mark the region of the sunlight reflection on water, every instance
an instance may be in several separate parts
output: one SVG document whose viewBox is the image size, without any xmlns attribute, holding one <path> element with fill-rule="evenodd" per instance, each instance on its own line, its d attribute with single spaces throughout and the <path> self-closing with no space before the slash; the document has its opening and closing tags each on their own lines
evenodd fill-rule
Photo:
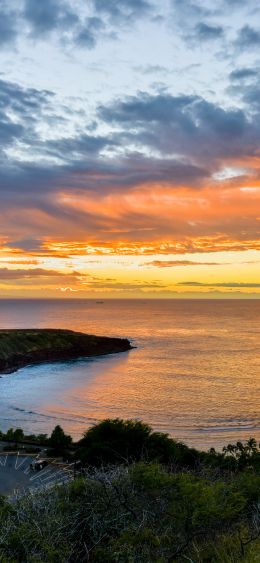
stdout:
<svg viewBox="0 0 260 563">
<path fill-rule="evenodd" d="M 70 328 L 90 333 L 129 337 L 138 348 L 126 353 L 93 359 L 42 365 L 25 368 L 14 374 L 2 377 L 0 381 L 0 428 L 5 430 L 11 426 L 20 426 L 31 432 L 49 432 L 58 422 L 75 437 L 79 437 L 90 424 L 105 417 L 131 417 L 143 419 L 151 424 L 155 429 L 168 432 L 179 439 L 200 447 L 220 446 L 227 442 L 254 436 L 260 438 L 259 402 L 260 398 L 259 339 L 260 301 L 155 301 L 143 303 L 139 301 L 119 301 L 111 300 L 99 305 L 92 301 L 45 302 L 41 301 L 0 302 L 0 321 L 2 327 L 49 327 Z"/>
</svg>

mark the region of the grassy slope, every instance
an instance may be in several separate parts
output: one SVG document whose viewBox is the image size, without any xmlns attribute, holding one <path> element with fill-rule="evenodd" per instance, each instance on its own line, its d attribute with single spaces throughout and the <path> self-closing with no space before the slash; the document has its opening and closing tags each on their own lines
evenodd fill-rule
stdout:
<svg viewBox="0 0 260 563">
<path fill-rule="evenodd" d="M 125 339 L 119 339 L 88 335 L 67 330 L 49 329 L 22 329 L 20 330 L 0 330 L 0 372 L 9 371 L 13 371 L 23 365 L 40 361 L 46 361 L 73 358 L 84 356 L 90 356 L 123 351 L 130 348 L 130 343 Z"/>
<path fill-rule="evenodd" d="M 244 486 L 241 491 L 241 475 L 232 475 L 227 482 L 211 476 L 211 480 L 182 470 L 172 473 L 156 464 L 139 463 L 126 467 L 104 467 L 96 471 L 92 466 L 84 477 L 71 483 L 32 495 L 27 495 L 11 506 L 0 502 L 0 563 L 20 562 L 35 563 L 81 563 L 85 561 L 92 563 L 183 563 L 187 561 L 194 563 L 259 563 L 259 540 L 257 536 L 257 511 L 255 504 L 257 493 L 256 475 L 244 474 Z"/>
</svg>

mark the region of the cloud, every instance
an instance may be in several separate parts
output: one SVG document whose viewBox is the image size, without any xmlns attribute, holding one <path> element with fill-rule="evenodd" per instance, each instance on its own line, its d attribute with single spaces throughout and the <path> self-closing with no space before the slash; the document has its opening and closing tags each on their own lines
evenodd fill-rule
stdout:
<svg viewBox="0 0 260 563">
<path fill-rule="evenodd" d="M 17 183 L 17 189 L 37 183 L 49 189 L 55 188 L 57 174 L 66 183 L 71 181 L 78 185 L 85 173 L 84 182 L 88 174 L 88 189 L 99 189 L 103 186 L 140 184 L 145 182 L 166 181 L 196 183 L 200 179 L 209 177 L 214 162 L 222 158 L 230 158 L 239 159 L 241 155 L 252 154 L 258 149 L 260 138 L 260 118 L 254 114 L 254 120 L 241 109 L 228 109 L 209 102 L 198 96 L 174 96 L 166 93 L 153 95 L 143 93 L 120 100 L 116 100 L 109 105 L 98 106 L 97 115 L 99 121 L 110 125 L 110 135 L 87 134 L 84 127 L 74 135 L 51 138 L 53 127 L 49 131 L 47 138 L 41 138 L 41 126 L 53 113 L 58 124 L 60 119 L 59 109 L 52 91 L 28 89 L 2 80 L 0 84 L 0 116 L 2 135 L 0 142 L 4 155 L 8 146 L 17 147 L 23 158 L 16 159 L 8 157 L 1 167 L 1 184 L 11 190 Z M 104 149 L 109 150 L 113 158 L 98 157 Z M 157 153 L 148 157 L 146 153 L 151 149 Z M 130 150 L 131 145 L 136 145 L 136 151 Z M 32 161 L 28 163 L 28 153 Z"/>
<path fill-rule="evenodd" d="M 39 36 L 45 35 L 56 29 L 60 29 L 63 30 L 68 28 L 78 22 L 78 18 L 75 13 L 73 13 L 69 7 L 68 3 L 62 0 L 45 0 L 43 2 L 36 0 L 25 0 L 23 16 L 30 26 L 30 30 L 34 37 L 39 38 Z"/>
<path fill-rule="evenodd" d="M 4 150 L 11 144 L 17 141 L 22 141 L 26 146 L 26 143 L 32 143 L 36 138 L 35 129 L 37 123 L 44 114 L 47 109 L 50 108 L 50 101 L 54 94 L 47 90 L 37 90 L 33 88 L 25 88 L 17 84 L 1 79 L 0 82 L 0 149 Z"/>
<path fill-rule="evenodd" d="M 239 50 L 250 49 L 258 48 L 260 44 L 260 31 L 254 28 L 249 25 L 244 25 L 239 31 L 237 35 L 237 37 L 234 43 L 234 44 Z"/>
<path fill-rule="evenodd" d="M 212 287 L 231 288 L 260 288 L 260 283 L 246 282 L 214 282 L 210 283 L 191 281 L 186 281 L 184 282 L 180 282 L 176 285 L 186 286 L 197 287 Z"/>
<path fill-rule="evenodd" d="M 168 93 L 161 93 L 154 95 L 141 92 L 136 96 L 130 96 L 122 100 L 115 101 L 109 106 L 100 106 L 98 112 L 100 118 L 111 125 L 120 126 L 125 133 L 121 133 L 122 141 L 135 143 L 139 146 L 152 148 L 162 154 L 173 155 L 179 154 L 179 158 L 186 158 L 201 165 L 211 166 L 213 162 L 221 158 L 239 158 L 250 150 L 258 149 L 260 138 L 260 121 L 259 116 L 252 118 L 242 109 L 230 108 L 224 108 L 219 105 L 207 101 L 201 97 L 184 95 L 174 96 Z"/>
<path fill-rule="evenodd" d="M 223 18 L 225 11 L 224 6 L 217 5 L 210 2 L 203 2 L 188 0 L 172 0 L 172 13 L 171 24 L 175 31 L 185 42 L 188 48 L 193 48 L 200 47 L 202 43 L 222 41 L 225 39 L 225 29 L 223 25 L 219 23 L 219 17 L 222 17 L 223 21 L 225 21 L 225 17 Z"/>
<path fill-rule="evenodd" d="M 229 75 L 231 81 L 239 81 L 247 79 L 255 78 L 259 75 L 258 74 L 257 70 L 250 68 L 239 68 L 237 69 L 232 71 Z"/>
<path fill-rule="evenodd" d="M 197 21 L 205 18 L 211 15 L 212 11 L 210 7 L 210 4 L 198 2 L 191 0 L 171 0 L 171 3 L 173 11 L 173 16 L 175 20 L 179 24 L 183 24 L 183 22 L 193 23 Z"/>
<path fill-rule="evenodd" d="M 5 48 L 15 43 L 17 35 L 16 21 L 14 12 L 10 8 L 10 4 L 9 6 L 3 1 L 0 7 L 0 48 Z"/>
<path fill-rule="evenodd" d="M 238 16 L 238 21 L 245 15 L 254 17 L 259 11 L 259 7 L 254 0 L 247 0 L 247 3 L 242 0 L 220 0 L 214 3 L 210 0 L 171 0 L 171 4 L 174 16 L 179 24 L 184 23 L 188 25 L 198 21 L 205 20 L 210 21 L 219 20 L 219 18 L 226 19 L 230 24 L 230 14 Z M 235 21 L 231 22 L 235 25 Z"/>
<path fill-rule="evenodd" d="M 168 286 L 162 283 L 156 282 L 157 283 L 141 282 L 136 283 L 128 282 L 120 282 L 116 280 L 111 281 L 101 280 L 97 280 L 93 279 L 95 280 L 82 284 L 85 290 L 93 289 L 95 290 L 106 289 L 104 290 L 123 291 L 147 291 L 159 289 L 163 288 L 167 288 Z"/>
<path fill-rule="evenodd" d="M 194 31 L 194 37 L 200 41 L 204 42 L 213 41 L 221 38 L 224 36 L 224 32 L 223 27 L 219 26 L 209 25 L 204 22 L 200 22 L 202 23 L 197 24 Z"/>
<path fill-rule="evenodd" d="M 37 265 L 39 264 L 39 260 L 35 259 L 23 259 L 15 260 L 8 258 L 10 259 L 3 259 L 1 258 L 0 264 L 8 263 L 10 265 L 25 265 L 23 266 L 32 265 Z"/>
<path fill-rule="evenodd" d="M 5 243 L 5 247 L 7 248 L 14 249 L 27 252 L 38 252 L 41 250 L 42 244 L 42 240 L 40 239 L 35 239 L 29 238 L 27 239 L 17 240 Z"/>
<path fill-rule="evenodd" d="M 173 95 L 169 93 L 150 94 L 142 92 L 98 106 L 96 116 L 98 128 L 90 134 L 87 128 L 87 119 L 83 116 L 81 126 L 74 131 L 65 119 L 62 126 L 63 134 L 59 134 L 59 128 L 51 126 L 46 133 L 44 126 L 50 115 L 55 114 L 58 125 L 61 109 L 53 92 L 27 88 L 2 80 L 0 84 L 0 118 L 3 124 L 1 146 L 0 190 L 1 220 L 0 233 L 9 238 L 4 246 L 15 254 L 23 251 L 35 255 L 69 255 L 70 251 L 58 246 L 55 250 L 47 248 L 49 240 L 86 242 L 90 252 L 105 253 L 107 244 L 111 253 L 152 253 L 153 248 L 160 253 L 200 252 L 256 248 L 259 240 L 259 220 L 257 223 L 257 208 L 260 171 L 257 166 L 260 142 L 260 117 L 257 109 L 238 109 L 224 107 L 198 96 Z M 243 174 L 230 177 L 221 176 L 221 171 L 232 168 L 243 170 Z M 223 214 L 223 200 L 229 215 Z M 147 250 L 142 250 L 143 242 L 147 241 Z M 97 133 L 109 129 L 109 134 Z M 79 253 L 89 252 L 81 248 Z"/>
<path fill-rule="evenodd" d="M 89 17 L 84 20 L 74 37 L 75 43 L 77 46 L 86 48 L 91 49 L 95 47 L 97 42 L 100 35 L 102 35 L 106 28 L 105 24 L 101 18 L 97 17 Z"/>
<path fill-rule="evenodd" d="M 223 264 L 216 262 L 203 262 L 187 260 L 170 260 L 164 261 L 158 260 L 154 260 L 154 261 L 143 263 L 142 266 L 152 266 L 160 268 L 178 267 L 187 266 L 219 266 Z"/>
<path fill-rule="evenodd" d="M 6 0 L 1 0 L 0 13 L 0 48 L 14 47 L 18 39 L 40 41 L 53 40 L 60 43 L 62 47 L 80 47 L 88 49 L 93 49 L 99 41 L 109 38 L 115 38 L 120 32 L 120 28 L 130 25 L 153 12 L 153 6 L 146 0 L 97 0 L 87 2 L 80 0 L 76 3 L 65 0 L 12 0 L 12 4 Z"/>
<path fill-rule="evenodd" d="M 76 5 L 71 4 L 65 0 L 44 0 L 44 2 L 37 0 L 25 0 L 23 16 L 26 23 L 29 27 L 29 34 L 35 41 L 44 40 L 50 35 L 54 37 L 64 45 L 72 47 L 75 46 L 90 49 L 94 48 L 98 40 L 105 37 L 106 25 L 103 20 L 90 10 L 91 4 L 86 5 L 82 0 Z"/>
<path fill-rule="evenodd" d="M 10 47 L 19 44 L 19 40 L 36 42 L 49 40 L 70 51 L 75 48 L 92 49 L 101 41 L 109 39 L 115 40 L 126 29 L 145 19 L 160 22 L 164 21 L 174 29 L 177 35 L 182 37 L 188 45 L 193 47 L 202 42 L 222 41 L 225 37 L 225 27 L 219 23 L 219 18 L 226 19 L 229 25 L 230 3 L 234 12 L 252 16 L 257 9 L 253 2 L 249 1 L 246 7 L 238 0 L 220 1 L 217 6 L 207 1 L 175 0 L 168 2 L 163 2 L 161 9 L 155 2 L 148 0 L 93 0 L 89 2 L 82 0 L 75 2 L 68 0 L 12 0 L 12 4 L 6 0 L 1 0 L 0 13 L 0 48 Z M 258 31 L 248 24 L 239 30 L 235 46 L 240 44 L 244 47 L 259 45 Z"/>
<path fill-rule="evenodd" d="M 73 257 L 67 268 L 78 268 L 82 256 L 102 255 L 112 262 L 119 255 L 143 256 L 138 262 L 146 261 L 147 268 L 181 268 L 197 267 L 197 276 L 206 267 L 220 265 L 215 261 L 199 262 L 197 252 L 207 261 L 209 252 L 233 252 L 259 249 L 260 111 L 259 70 L 251 57 L 259 43 L 258 18 L 252 16 L 256 1 L 222 0 L 214 4 L 209 0 L 166 0 L 160 3 L 147 0 L 11 0 L 1 0 L 0 8 L 0 48 L 5 49 L 15 46 L 16 51 L 5 67 L 15 77 L 13 62 L 24 66 L 23 84 L 11 82 L 0 75 L 0 163 L 1 255 L 10 257 L 9 269 L 1 268 L 3 284 L 16 285 L 49 284 L 67 294 L 77 291 L 147 291 L 145 283 L 132 285 L 94 278 L 75 272 L 70 275 L 53 269 L 56 257 L 61 270 L 66 257 Z M 66 86 L 77 65 L 84 73 L 97 62 L 102 82 L 110 87 L 97 94 L 103 102 L 94 110 L 91 97 L 97 81 L 82 82 L 82 93 L 87 87 L 91 93 L 76 99 L 65 99 Z M 127 80 L 130 94 L 135 86 L 130 75 L 124 71 L 128 66 L 144 75 L 135 83 L 148 84 L 152 75 L 163 75 L 170 89 L 154 84 L 131 95 L 113 96 Z M 47 45 L 54 53 L 54 66 L 43 65 L 34 73 L 36 63 Z M 149 65 L 149 52 L 143 46 L 157 43 L 158 25 L 164 25 L 160 48 Z M 60 86 L 56 96 L 53 91 L 26 87 L 32 80 L 42 84 L 49 79 Z M 111 70 L 106 62 L 113 51 L 117 68 Z M 50 267 L 36 268 L 33 258 L 44 258 L 41 263 Z M 87 55 L 81 51 L 93 49 L 99 44 L 101 49 Z M 229 73 L 230 86 L 227 97 L 225 72 Z M 134 61 L 140 52 L 140 67 L 133 67 Z M 115 42 L 107 51 L 104 42 L 110 40 Z M 120 85 L 114 77 L 122 70 Z M 169 53 L 169 47 L 174 50 L 174 63 Z M 172 18 L 168 17 L 170 4 L 173 9 Z M 137 34 L 133 31 L 137 25 L 141 31 Z M 159 10 L 164 16 L 156 20 Z M 16 260 L 24 255 L 25 262 Z"/>
<path fill-rule="evenodd" d="M 51 242 L 43 241 L 42 247 L 34 251 L 24 251 L 14 248 L 13 252 L 9 252 L 10 259 L 14 256 L 24 256 L 41 258 L 48 257 L 66 259 L 74 257 L 109 256 L 122 256 L 181 255 L 197 253 L 204 254 L 215 252 L 244 252 L 252 250 L 260 250 L 260 245 L 259 238 L 255 239 L 249 238 L 247 240 L 237 236 L 237 229 L 234 229 L 234 234 L 232 238 L 222 235 L 221 237 L 217 236 L 189 237 L 185 234 L 185 226 L 183 226 L 174 241 L 173 234 L 169 224 L 167 239 L 165 234 L 164 241 L 159 240 L 155 240 L 154 230 L 151 228 L 151 236 L 149 236 L 149 231 L 143 230 L 145 237 L 138 239 L 138 232 L 135 230 L 121 231 L 121 238 L 119 229 L 116 236 L 110 236 L 114 233 L 102 233 L 102 238 L 95 233 L 96 240 L 91 242 L 91 234 L 87 230 L 83 235 L 81 240 L 75 241 L 75 237 L 80 234 L 76 227 L 76 223 L 77 217 L 75 217 L 75 225 L 72 232 L 67 229 L 65 233 L 62 237 L 63 242 L 56 242 L 55 240 Z M 131 212 L 127 217 L 123 212 L 122 220 L 125 224 L 131 219 Z M 161 234 L 159 228 L 155 234 L 161 240 Z M 6 246 L 2 246 L 2 250 L 6 253 L 8 249 Z M 120 240 L 125 231 L 127 233 L 124 237 L 124 241 Z M 48 232 L 52 232 L 51 226 L 48 224 Z M 219 226 L 220 230 L 224 230 L 223 226 Z M 162 221 L 165 221 L 162 213 Z"/>
<path fill-rule="evenodd" d="M 79 274 L 77 272 L 73 272 L 72 276 L 55 270 L 50 270 L 41 268 L 21 269 L 16 269 L 0 268 L 0 283 L 4 281 L 27 279 L 41 278 L 62 277 L 76 278 Z"/>
<path fill-rule="evenodd" d="M 60 287 L 55 289 L 59 290 L 64 293 L 72 293 L 82 291 L 78 289 L 74 289 L 68 286 L 69 287 Z"/>
<path fill-rule="evenodd" d="M 241 51 L 258 47 L 260 34 L 259 30 L 255 28 L 255 22 L 259 16 L 259 7 L 254 0 L 248 0 L 246 3 L 241 0 L 219 0 L 215 3 L 208 0 L 171 0 L 170 4 L 172 8 L 171 13 L 171 17 L 167 18 L 176 36 L 184 41 L 186 47 L 194 51 L 197 47 L 199 50 L 204 43 L 210 42 L 211 46 L 211 50 L 209 54 L 211 58 L 234 61 L 234 57 L 240 54 Z M 232 13 L 232 21 L 230 24 L 230 16 Z M 240 26 L 246 21 L 246 25 Z"/>
<path fill-rule="evenodd" d="M 243 102 L 248 109 L 248 110 L 256 121 L 258 127 L 259 127 L 260 105 L 260 89 L 259 82 L 260 72 L 257 66 L 255 69 L 249 68 L 244 68 L 233 71 L 229 76 L 230 80 L 230 85 L 226 91 L 234 97 L 232 98 L 237 98 Z"/>
<path fill-rule="evenodd" d="M 139 19 L 145 15 L 150 14 L 152 10 L 152 4 L 146 0 L 93 0 L 94 6 L 97 13 L 108 15 L 113 22 L 127 22 Z"/>
<path fill-rule="evenodd" d="M 148 74 L 146 75 L 155 74 L 169 74 L 171 71 L 165 66 L 157 64 L 148 64 L 144 65 L 138 65 L 134 67 L 134 70 L 143 74 Z"/>
</svg>

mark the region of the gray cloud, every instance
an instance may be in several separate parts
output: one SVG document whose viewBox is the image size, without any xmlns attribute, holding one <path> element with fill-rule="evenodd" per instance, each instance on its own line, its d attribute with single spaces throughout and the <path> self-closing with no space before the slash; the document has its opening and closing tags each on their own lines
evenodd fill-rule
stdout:
<svg viewBox="0 0 260 563">
<path fill-rule="evenodd" d="M 258 72 L 254 69 L 250 68 L 240 68 L 235 70 L 230 73 L 229 77 L 231 80 L 232 81 L 241 81 L 241 80 L 254 78 L 258 76 Z"/>
<path fill-rule="evenodd" d="M 78 22 L 78 18 L 76 14 L 71 11 L 66 1 L 60 0 L 44 0 L 43 2 L 38 0 L 25 0 L 24 5 L 24 10 L 23 15 L 25 19 L 29 24 L 31 33 L 37 38 L 40 36 L 45 35 L 56 29 L 64 30 Z"/>
<path fill-rule="evenodd" d="M 245 2 L 242 0 L 218 0 L 218 2 L 213 2 L 209 0 L 171 0 L 172 11 L 171 26 L 177 35 L 185 41 L 187 48 L 195 49 L 205 42 L 211 42 L 212 55 L 218 58 L 233 60 L 235 55 L 239 54 L 242 50 L 259 47 L 260 37 L 260 31 L 254 27 L 256 19 L 259 15 L 260 8 L 254 0 L 249 0 Z M 231 31 L 232 27 L 236 34 L 236 38 L 234 41 Z M 242 22 L 248 22 L 242 27 L 240 27 Z M 230 17 L 232 17 L 232 23 L 230 26 Z"/>
<path fill-rule="evenodd" d="M 81 0 L 76 4 L 66 0 L 12 0 L 12 4 L 6 0 L 1 0 L 0 11 L 0 47 L 14 46 L 18 38 L 32 39 L 36 41 L 43 41 L 52 36 L 64 46 L 76 46 L 88 49 L 94 48 L 98 41 L 111 36 L 115 38 L 120 32 L 120 27 L 125 27 L 153 12 L 152 4 L 146 0 L 95 0 L 88 2 Z"/>
<path fill-rule="evenodd" d="M 197 43 L 216 40 L 223 40 L 225 35 L 224 27 L 219 23 L 219 17 L 225 18 L 229 16 L 231 3 L 233 11 L 242 11 L 248 14 L 253 13 L 257 8 L 251 0 L 246 3 L 236 0 L 220 0 L 216 5 L 209 1 L 177 0 L 171 0 L 169 8 L 164 5 L 164 15 L 160 14 L 160 8 L 154 1 L 146 0 L 99 0 L 71 2 L 70 0 L 15 0 L 9 1 L 1 0 L 0 13 L 0 48 L 15 45 L 18 38 L 32 39 L 36 41 L 43 41 L 52 37 L 62 45 L 70 48 L 75 46 L 87 49 L 93 49 L 98 42 L 111 37 L 114 39 L 126 28 L 145 18 L 160 22 L 164 19 L 168 25 L 172 25 L 177 32 L 192 48 Z M 245 48 L 259 45 L 259 31 L 246 24 L 238 33 L 235 43 L 236 48 Z"/>
<path fill-rule="evenodd" d="M 43 278 L 56 277 L 54 278 L 63 277 L 70 278 L 70 280 L 75 279 L 80 275 L 76 271 L 69 274 L 63 273 L 56 270 L 51 270 L 40 268 L 22 269 L 18 269 L 0 268 L 0 282 L 8 281 L 13 280 L 30 279 L 37 278 Z"/>
<path fill-rule="evenodd" d="M 210 0 L 171 0 L 171 5 L 175 16 L 181 24 L 181 20 L 187 24 L 203 20 L 211 21 L 215 18 L 224 17 L 230 18 L 230 13 L 235 14 L 244 15 L 245 13 L 249 16 L 254 15 L 259 12 L 259 7 L 254 0 L 247 0 L 247 3 L 243 0 L 220 0 L 214 3 Z"/>
<path fill-rule="evenodd" d="M 94 155 L 99 153 L 104 147 L 115 146 L 117 143 L 108 137 L 96 136 L 92 136 L 83 132 L 77 136 L 73 137 L 66 137 L 55 140 L 56 141 L 50 140 L 47 144 L 47 149 L 49 152 L 63 160 L 72 161 L 80 157 L 83 157 L 87 155 Z"/>
<path fill-rule="evenodd" d="M 75 34 L 74 38 L 75 44 L 81 47 L 85 47 L 90 49 L 94 48 L 98 40 L 100 34 L 104 32 L 106 27 L 102 19 L 98 17 L 87 17 Z"/>
<path fill-rule="evenodd" d="M 40 91 L 32 88 L 24 88 L 16 84 L 2 80 L 0 81 L 0 149 L 4 150 L 12 142 L 21 140 L 23 143 L 30 142 L 35 138 L 35 127 L 45 109 L 47 109 L 49 102 L 53 95 L 51 91 L 45 90 Z"/>
<path fill-rule="evenodd" d="M 225 109 L 198 96 L 188 96 L 184 95 L 176 96 L 166 93 L 151 95 L 142 92 L 135 96 L 129 97 L 122 101 L 118 99 L 109 106 L 101 106 L 98 111 L 100 118 L 110 124 L 120 126 L 125 131 L 122 136 L 122 140 L 153 148 L 163 154 L 178 154 L 180 158 L 195 159 L 200 164 L 204 162 L 207 166 L 211 166 L 213 162 L 226 157 L 238 158 L 242 155 L 258 150 L 260 139 L 260 117 L 255 115 L 253 120 L 243 109 Z"/>
<path fill-rule="evenodd" d="M 224 15 L 225 9 L 223 5 L 205 1 L 181 0 L 171 0 L 172 10 L 172 25 L 180 37 L 186 42 L 187 46 L 193 49 L 203 43 L 223 40 L 225 37 L 225 33 L 223 25 L 220 25 L 218 18 L 216 21 L 216 16 Z"/>
<path fill-rule="evenodd" d="M 180 25 L 184 22 L 189 25 L 195 22 L 211 15 L 212 11 L 209 4 L 198 2 L 191 0 L 171 0 L 171 5 L 172 5 L 174 20 L 175 18 Z"/>
<path fill-rule="evenodd" d="M 6 6 L 4 1 L 0 7 L 0 47 L 6 47 L 10 44 L 14 43 L 16 39 L 17 35 L 16 20 L 14 12 L 10 11 L 10 5 L 8 10 L 7 4 Z"/>
<path fill-rule="evenodd" d="M 99 13 L 108 15 L 113 21 L 122 22 L 122 21 L 126 22 L 132 21 L 138 19 L 143 16 L 150 13 L 152 10 L 152 5 L 149 1 L 145 0 L 93 0 L 96 12 Z"/>
<path fill-rule="evenodd" d="M 40 251 L 42 246 L 42 241 L 39 239 L 35 239 L 29 238 L 27 239 L 17 240 L 9 242 L 5 244 L 6 248 L 13 248 L 18 250 L 18 249 L 26 252 L 28 251 L 32 252 L 36 252 Z"/>
<path fill-rule="evenodd" d="M 167 182 L 181 184 L 199 185 L 210 176 L 220 160 L 227 158 L 239 159 L 243 155 L 256 155 L 259 149 L 260 137 L 260 117 L 255 112 L 253 118 L 241 109 L 225 109 L 198 96 L 176 96 L 166 93 L 152 95 L 143 93 L 120 100 L 116 100 L 109 105 L 98 107 L 97 119 L 110 125 L 110 135 L 89 134 L 83 121 L 81 130 L 75 135 L 52 138 L 42 139 L 40 135 L 41 122 L 45 123 L 52 113 L 59 124 L 60 117 L 56 99 L 52 92 L 46 90 L 26 89 L 16 84 L 0 80 L 0 146 L 3 152 L 0 175 L 2 202 L 9 201 L 14 190 L 21 194 L 21 189 L 30 194 L 34 191 L 34 197 L 42 206 L 44 198 L 41 190 L 54 191 L 61 186 L 101 191 L 134 186 L 146 183 Z M 5 152 L 9 145 L 15 147 L 19 144 L 19 151 L 24 144 L 24 160 L 6 157 Z M 254 83 L 243 95 L 251 102 L 256 93 Z M 105 149 L 113 152 L 108 159 L 101 153 Z M 27 160 L 28 148 L 32 161 Z M 156 152 L 147 156 L 151 149 Z"/>
<path fill-rule="evenodd" d="M 61 41 L 63 45 L 75 45 L 79 47 L 90 49 L 94 48 L 98 40 L 104 37 L 108 31 L 105 21 L 95 13 L 95 10 L 91 12 L 91 3 L 87 7 L 83 1 L 77 6 L 73 6 L 66 0 L 44 0 L 44 2 L 39 2 L 39 0 L 25 0 L 23 16 L 25 21 L 29 26 L 30 34 L 35 40 L 43 39 L 47 36 L 55 33 L 57 39 Z"/>
<path fill-rule="evenodd" d="M 39 90 L 32 88 L 24 88 L 18 84 L 3 80 L 0 80 L 0 108 L 6 110 L 7 108 L 12 110 L 13 112 L 21 114 L 21 113 L 29 119 L 33 119 L 35 112 L 39 113 L 44 106 L 48 105 L 50 99 L 54 97 L 54 93 L 48 90 Z"/>
<path fill-rule="evenodd" d="M 139 152 L 130 152 L 128 146 L 132 139 L 131 126 L 129 131 L 128 122 L 144 119 L 142 126 L 145 145 L 150 146 L 150 139 L 147 133 L 152 113 L 157 123 L 157 129 L 161 128 L 161 137 L 167 124 L 169 112 L 173 108 L 174 118 L 179 124 L 179 130 L 192 129 L 193 124 L 189 117 L 185 118 L 184 109 L 196 98 L 168 99 L 164 97 L 137 99 L 131 102 L 127 100 L 121 104 L 122 108 L 103 108 L 98 111 L 102 118 L 120 120 L 126 123 L 126 132 L 117 133 L 112 131 L 106 136 L 88 134 L 83 122 L 82 129 L 76 135 L 66 136 L 54 139 L 50 137 L 43 140 L 40 133 L 42 124 L 53 114 L 58 125 L 60 121 L 59 107 L 53 93 L 46 90 L 27 89 L 15 84 L 0 79 L 0 151 L 2 148 L 2 157 L 0 175 L 0 187 L 2 206 L 5 200 L 10 203 L 13 191 L 17 192 L 16 205 L 23 190 L 22 199 L 33 192 L 33 200 L 43 205 L 44 197 L 42 191 L 55 191 L 62 184 L 92 190 L 102 190 L 136 185 L 148 182 L 190 182 L 195 183 L 200 179 L 206 178 L 209 174 L 206 167 L 179 158 L 168 159 L 164 157 L 149 157 Z M 23 152 L 23 159 L 7 156 L 6 152 L 9 146 Z M 113 158 L 106 158 L 99 153 L 105 149 L 114 150 Z M 122 156 L 121 146 L 125 146 L 125 155 Z M 32 160 L 28 162 L 28 153 Z M 116 155 L 119 148 L 121 155 Z"/>
<path fill-rule="evenodd" d="M 246 105 L 249 111 L 254 115 L 253 119 L 255 119 L 258 127 L 259 127 L 260 105 L 260 87 L 259 83 L 260 73 L 258 68 L 254 69 L 248 68 L 243 68 L 232 72 L 229 77 L 230 77 L 230 84 L 227 90 L 233 97 L 240 98 Z"/>
<path fill-rule="evenodd" d="M 224 34 L 224 32 L 223 27 L 219 26 L 209 25 L 204 22 L 200 22 L 202 23 L 197 24 L 194 31 L 194 36 L 200 41 L 204 42 L 211 41 L 222 38 Z"/>
<path fill-rule="evenodd" d="M 238 32 L 236 40 L 234 44 L 238 49 L 247 49 L 258 48 L 260 45 L 260 31 L 254 28 L 249 25 L 245 25 Z"/>
</svg>

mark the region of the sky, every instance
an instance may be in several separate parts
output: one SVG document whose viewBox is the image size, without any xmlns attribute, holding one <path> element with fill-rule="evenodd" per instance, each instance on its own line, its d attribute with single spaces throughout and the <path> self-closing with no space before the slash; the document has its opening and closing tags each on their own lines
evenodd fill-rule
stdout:
<svg viewBox="0 0 260 563">
<path fill-rule="evenodd" d="M 0 0 L 0 298 L 197 298 L 260 298 L 260 3 L 256 0 L 159 0 Z"/>
</svg>

